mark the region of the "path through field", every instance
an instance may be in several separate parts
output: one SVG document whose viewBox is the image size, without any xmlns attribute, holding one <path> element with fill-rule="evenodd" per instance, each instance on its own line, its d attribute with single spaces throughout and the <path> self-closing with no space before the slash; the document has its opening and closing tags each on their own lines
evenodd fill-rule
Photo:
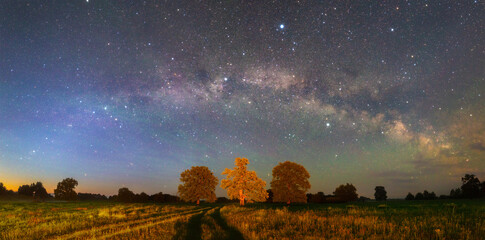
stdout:
<svg viewBox="0 0 485 240">
<path fill-rule="evenodd" d="M 192 239 L 196 240 L 203 239 L 217 239 L 244 240 L 243 235 L 236 229 L 229 226 L 226 221 L 220 214 L 220 207 L 215 207 L 217 208 L 206 209 L 202 212 L 198 214 L 194 215 L 189 219 L 187 223 L 179 223 L 176 227 L 177 233 L 173 238 L 179 240 L 186 239 Z"/>
</svg>

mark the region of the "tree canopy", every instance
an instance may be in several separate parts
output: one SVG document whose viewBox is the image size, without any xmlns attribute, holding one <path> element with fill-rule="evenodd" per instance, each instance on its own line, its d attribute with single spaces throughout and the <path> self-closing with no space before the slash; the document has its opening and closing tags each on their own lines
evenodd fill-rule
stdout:
<svg viewBox="0 0 485 240">
<path fill-rule="evenodd" d="M 208 167 L 204 166 L 194 166 L 190 168 L 181 173 L 180 181 L 183 183 L 178 186 L 178 192 L 180 196 L 183 201 L 192 202 L 197 202 L 198 205 L 201 199 L 206 199 L 210 202 L 215 202 L 216 198 L 215 189 L 218 183 L 218 180 L 209 169 Z"/>
<path fill-rule="evenodd" d="M 135 200 L 135 194 L 130 190 L 126 187 L 125 187 L 118 189 L 118 200 L 121 202 L 127 202 L 125 203 L 134 202 Z"/>
<path fill-rule="evenodd" d="M 306 203 L 307 201 L 306 193 L 311 187 L 310 183 L 307 179 L 311 177 L 306 169 L 301 165 L 290 161 L 286 161 L 281 163 L 274 167 L 272 171 L 273 179 L 271 183 L 271 187 L 273 191 L 273 202 L 286 202 L 289 204 L 292 202 L 297 202 Z"/>
<path fill-rule="evenodd" d="M 269 195 L 265 189 L 266 183 L 261 179 L 257 175 L 254 171 L 248 171 L 246 165 L 249 165 L 249 160 L 245 158 L 235 158 L 235 165 L 234 169 L 225 169 L 221 174 L 226 175 L 227 179 L 223 179 L 221 183 L 222 188 L 227 190 L 228 194 L 231 199 L 240 199 L 240 205 L 244 205 L 245 198 L 249 201 L 265 201 Z"/>
<path fill-rule="evenodd" d="M 387 192 L 383 186 L 376 186 L 375 189 L 375 193 L 374 195 L 376 200 L 379 201 L 385 201 L 387 198 Z"/>
<path fill-rule="evenodd" d="M 7 190 L 3 183 L 0 182 L 0 195 L 3 195 L 7 193 Z"/>
<path fill-rule="evenodd" d="M 33 197 L 37 198 L 42 199 L 49 197 L 48 193 L 47 192 L 42 183 L 43 182 L 36 182 L 38 183 L 33 183 L 29 185 L 23 185 L 18 188 L 18 194 L 26 196 Z"/>
<path fill-rule="evenodd" d="M 413 194 L 409 192 L 406 197 L 405 200 L 414 200 L 415 198 Z"/>
<path fill-rule="evenodd" d="M 462 183 L 463 183 L 461 187 L 463 197 L 466 198 L 476 198 L 480 197 L 480 190 L 481 184 L 479 180 L 475 175 L 471 174 L 466 174 L 462 179 Z"/>
<path fill-rule="evenodd" d="M 358 199 L 358 196 L 356 192 L 356 188 L 351 184 L 347 183 L 346 185 L 341 185 L 338 187 L 336 189 L 334 193 L 336 197 L 342 201 L 353 201 Z"/>
<path fill-rule="evenodd" d="M 74 190 L 74 189 L 78 184 L 77 180 L 76 180 L 72 178 L 66 178 L 57 184 L 57 188 L 54 191 L 55 197 L 56 199 L 65 200 L 76 200 L 77 198 L 77 194 Z"/>
</svg>

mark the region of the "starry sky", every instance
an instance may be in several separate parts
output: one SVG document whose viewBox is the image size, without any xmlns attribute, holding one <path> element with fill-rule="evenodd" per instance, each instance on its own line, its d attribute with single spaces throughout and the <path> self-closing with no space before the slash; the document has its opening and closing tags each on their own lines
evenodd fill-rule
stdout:
<svg viewBox="0 0 485 240">
<path fill-rule="evenodd" d="M 481 1 L 235 1 L 113 1 L 103 0 L 43 1 L 5 0 L 0 3 L 0 181 L 15 191 L 19 185 L 41 180 L 51 193 L 58 182 L 67 176 L 79 180 L 78 191 L 114 195 L 120 187 L 128 187 L 135 192 L 175 194 L 182 171 L 195 165 L 208 166 L 220 180 L 223 168 L 233 168 L 236 156 L 250 159 L 249 169 L 253 170 L 270 185 L 272 168 L 279 162 L 293 161 L 305 166 L 311 175 L 312 192 L 331 194 L 338 185 L 349 182 L 355 185 L 359 195 L 373 197 L 375 185 L 385 186 L 389 197 L 403 197 L 408 193 L 426 190 L 444 194 L 461 185 L 460 178 L 466 173 L 472 173 L 485 181 L 485 3 Z M 217 196 L 226 196 L 224 191 L 217 186 Z"/>
</svg>

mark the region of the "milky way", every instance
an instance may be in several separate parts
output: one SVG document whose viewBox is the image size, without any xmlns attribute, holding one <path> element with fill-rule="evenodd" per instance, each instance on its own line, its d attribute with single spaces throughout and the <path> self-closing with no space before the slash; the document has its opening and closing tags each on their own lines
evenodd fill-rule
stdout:
<svg viewBox="0 0 485 240">
<path fill-rule="evenodd" d="M 376 185 L 384 185 L 390 197 L 404 197 L 406 193 L 427 190 L 442 194 L 459 185 L 461 176 L 470 172 L 485 180 L 485 4 L 481 1 L 226 1 L 54 1 L 7 1 L 0 2 L 0 181 L 16 191 L 18 185 L 40 180 L 52 191 L 59 180 L 74 176 L 79 182 L 78 191 L 113 194 L 123 185 L 135 191 L 176 193 L 180 172 L 194 165 L 208 166 L 220 179 L 223 168 L 232 168 L 235 157 L 247 157 L 253 170 L 267 182 L 271 181 L 271 170 L 279 162 L 290 160 L 304 165 L 311 175 L 312 192 L 322 191 L 329 195 L 340 184 L 349 182 L 356 186 L 359 194 L 371 197 Z M 226 195 L 218 186 L 217 195 Z"/>
</svg>

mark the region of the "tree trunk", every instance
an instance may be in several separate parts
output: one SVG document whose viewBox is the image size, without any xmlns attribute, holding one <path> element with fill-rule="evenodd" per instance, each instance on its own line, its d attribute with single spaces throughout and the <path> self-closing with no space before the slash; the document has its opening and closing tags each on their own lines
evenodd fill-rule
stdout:
<svg viewBox="0 0 485 240">
<path fill-rule="evenodd" d="M 200 199 L 197 199 L 197 205 L 198 207 L 200 203 Z"/>
<path fill-rule="evenodd" d="M 242 190 L 239 191 L 240 206 L 244 206 L 244 201 L 245 197 Z"/>
<path fill-rule="evenodd" d="M 287 182 L 288 195 L 290 191 L 290 186 Z M 289 200 L 288 198 L 287 205 L 289 206 L 291 202 L 290 198 Z"/>
</svg>

